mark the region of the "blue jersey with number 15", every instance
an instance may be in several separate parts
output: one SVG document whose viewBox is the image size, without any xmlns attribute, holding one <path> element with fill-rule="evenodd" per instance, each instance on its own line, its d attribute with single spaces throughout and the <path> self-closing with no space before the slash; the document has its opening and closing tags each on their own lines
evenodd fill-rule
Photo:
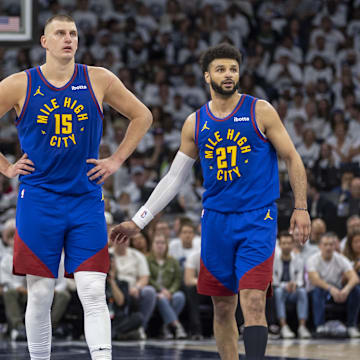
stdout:
<svg viewBox="0 0 360 360">
<path fill-rule="evenodd" d="M 204 208 L 222 212 L 239 212 L 248 211 L 264 207 L 271 203 L 279 197 L 279 183 L 277 157 L 274 147 L 261 132 L 256 124 L 255 109 L 257 99 L 251 96 L 242 94 L 233 112 L 225 118 L 220 119 L 214 116 L 211 111 L 208 102 L 196 112 L 195 140 L 198 147 L 204 180 L 204 187 L 203 204 Z"/>
<path fill-rule="evenodd" d="M 75 64 L 73 76 L 63 87 L 58 88 L 49 83 L 42 73 L 40 67 L 33 68 L 26 71 L 28 81 L 26 98 L 22 111 L 16 121 L 21 148 L 35 164 L 35 171 L 28 175 L 21 176 L 20 181 L 25 184 L 43 188 L 50 191 L 72 195 L 84 194 L 99 189 L 95 181 L 90 181 L 86 174 L 94 165 L 85 163 L 88 158 L 97 158 L 102 132 L 102 124 L 103 114 L 94 94 L 89 78 L 87 65 Z"/>
</svg>

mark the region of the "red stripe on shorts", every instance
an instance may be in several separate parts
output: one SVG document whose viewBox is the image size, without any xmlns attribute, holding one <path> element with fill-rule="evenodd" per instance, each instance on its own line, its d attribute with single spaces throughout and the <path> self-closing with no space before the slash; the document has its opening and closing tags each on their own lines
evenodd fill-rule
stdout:
<svg viewBox="0 0 360 360">
<path fill-rule="evenodd" d="M 50 278 L 54 278 L 54 276 L 50 270 L 26 244 L 20 237 L 16 229 L 14 240 L 13 270 L 13 275 L 24 275 L 28 274 L 38 276 Z"/>
<path fill-rule="evenodd" d="M 199 294 L 207 295 L 212 296 L 231 296 L 236 295 L 226 287 L 208 271 L 203 262 L 200 258 L 200 269 L 197 288 Z"/>
<path fill-rule="evenodd" d="M 256 289 L 265 291 L 268 287 L 267 296 L 272 296 L 272 289 L 271 285 L 273 272 L 273 266 L 275 250 L 272 255 L 266 260 L 253 268 L 247 272 L 243 275 L 239 282 L 239 290 L 246 289 Z"/>
<path fill-rule="evenodd" d="M 105 273 L 108 273 L 110 265 L 109 255 L 108 250 L 108 244 L 106 244 L 104 248 L 99 251 L 91 257 L 90 258 L 86 260 L 76 268 L 74 272 L 83 271 L 93 271 Z M 66 277 L 72 278 L 74 274 L 70 274 L 66 273 L 65 276 Z"/>
</svg>

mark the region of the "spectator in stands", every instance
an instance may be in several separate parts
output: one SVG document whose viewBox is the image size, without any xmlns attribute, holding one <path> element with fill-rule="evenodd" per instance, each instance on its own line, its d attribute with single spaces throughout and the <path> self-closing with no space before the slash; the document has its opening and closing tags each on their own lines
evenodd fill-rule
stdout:
<svg viewBox="0 0 360 360">
<path fill-rule="evenodd" d="M 128 281 L 131 309 L 138 307 L 143 317 L 143 325 L 140 331 L 142 339 L 146 338 L 145 330 L 149 320 L 154 310 L 156 302 L 156 292 L 154 288 L 148 285 L 150 273 L 147 261 L 145 256 L 137 250 L 129 247 L 129 239 L 124 243 L 118 243 L 114 244 L 113 251 L 116 267 L 118 277 L 116 278 L 119 280 Z"/>
<path fill-rule="evenodd" d="M 167 241 L 170 242 L 171 234 L 171 229 L 169 224 L 167 221 L 160 219 L 155 225 L 154 231 L 154 235 L 160 234 L 164 235 Z"/>
<path fill-rule="evenodd" d="M 143 323 L 143 317 L 140 312 L 131 310 L 130 305 L 129 285 L 127 281 L 121 280 L 118 279 L 118 273 L 115 261 L 113 255 L 110 255 L 110 268 L 107 279 L 106 288 L 106 296 L 111 319 L 112 337 L 113 340 L 139 340 L 141 335 L 139 330 Z"/>
<path fill-rule="evenodd" d="M 298 152 L 302 159 L 304 164 L 306 168 L 312 168 L 316 160 L 318 159 L 320 151 L 320 146 L 316 142 L 316 135 L 314 130 L 310 128 L 306 128 L 303 134 L 303 140 L 302 144 L 297 148 Z"/>
<path fill-rule="evenodd" d="M 319 157 L 316 160 L 312 169 L 313 176 L 319 190 L 322 191 L 330 191 L 334 189 L 339 183 L 339 174 L 337 169 L 335 165 L 335 161 L 332 153 L 330 145 L 325 142 L 321 144 Z"/>
<path fill-rule="evenodd" d="M 350 196 L 350 189 L 351 183 L 354 177 L 354 173 L 353 172 L 349 167 L 345 167 L 341 175 L 341 183 L 339 188 L 334 189 L 333 193 L 336 195 L 337 212 L 337 216 L 342 217 L 347 217 L 349 214 L 349 205 L 348 200 Z"/>
<path fill-rule="evenodd" d="M 353 338 L 360 337 L 360 333 L 357 328 L 356 324 L 358 317 L 360 306 L 360 290 L 359 283 L 359 279 L 350 262 L 344 255 L 335 252 L 336 239 L 336 235 L 332 233 L 326 233 L 321 237 L 320 244 L 320 252 L 310 257 L 307 262 L 307 268 L 310 284 L 314 323 L 316 330 L 316 334 L 320 336 L 325 334 L 326 330 L 325 326 L 325 304 L 329 302 L 343 304 L 347 311 L 347 323 L 348 335 Z"/>
<path fill-rule="evenodd" d="M 146 232 L 142 231 L 130 238 L 130 247 L 135 249 L 139 251 L 146 256 L 149 255 L 151 244 L 150 245 L 150 240 Z"/>
<path fill-rule="evenodd" d="M 352 145 L 352 141 L 349 135 L 348 130 L 348 126 L 344 119 L 343 111 L 339 110 L 335 110 L 332 116 L 332 127 L 334 134 L 326 142 L 331 146 L 333 155 L 334 157 L 336 166 L 338 167 L 342 164 L 347 164 L 349 161 L 349 153 Z"/>
<path fill-rule="evenodd" d="M 360 228 L 358 228 L 355 230 L 348 236 L 343 254 L 350 260 L 353 265 L 355 271 L 359 276 L 360 274 Z"/>
<path fill-rule="evenodd" d="M 180 289 L 181 282 L 182 278 L 179 263 L 175 259 L 168 255 L 168 242 L 164 235 L 158 234 L 153 237 L 151 251 L 150 255 L 147 258 L 150 270 L 149 284 L 153 286 L 157 292 L 157 306 L 163 321 L 163 335 L 165 339 L 169 339 L 173 338 L 172 329 L 175 329 L 175 339 L 183 339 L 188 336 L 178 318 L 178 317 L 185 305 L 185 295 Z"/>
<path fill-rule="evenodd" d="M 184 275 L 184 289 L 186 294 L 188 314 L 189 323 L 189 327 L 191 334 L 191 340 L 201 340 L 203 337 L 203 331 L 201 321 L 199 308 L 200 304 L 205 304 L 210 305 L 212 310 L 211 300 L 210 297 L 202 295 L 197 293 L 197 288 L 198 276 L 200 269 L 200 249 L 191 253 L 186 260 L 185 264 Z"/>
<path fill-rule="evenodd" d="M 346 246 L 347 240 L 355 231 L 360 231 L 360 216 L 356 214 L 349 217 L 346 222 L 346 227 L 347 231 L 346 235 L 341 241 L 341 250 L 344 250 Z"/>
<path fill-rule="evenodd" d="M 17 276 L 12 274 L 12 270 L 14 237 L 16 229 L 15 224 L 15 219 L 11 217 L 4 225 L 2 240 L 6 246 L 6 250 L 1 259 L 0 269 L 1 273 L 1 283 L 3 287 L 3 296 L 6 316 L 10 331 L 10 337 L 12 341 L 26 341 L 26 334 L 24 322 L 25 310 L 27 299 L 26 279 L 22 276 Z"/>
<path fill-rule="evenodd" d="M 196 244 L 194 240 L 195 236 L 195 227 L 191 221 L 186 221 L 181 224 L 179 232 L 179 238 L 174 240 L 170 242 L 169 249 L 169 255 L 173 257 L 178 260 L 182 269 L 184 268 L 185 261 L 192 251 L 200 249 L 200 242 L 196 242 Z"/>
<path fill-rule="evenodd" d="M 310 239 L 305 244 L 302 248 L 295 248 L 294 251 L 299 253 L 305 264 L 306 266 L 306 262 L 309 257 L 316 253 L 320 251 L 319 246 L 320 241 L 321 237 L 325 234 L 327 229 L 326 224 L 323 219 L 320 218 L 316 218 L 312 220 L 311 227 Z"/>
<path fill-rule="evenodd" d="M 360 177 L 356 177 L 351 181 L 350 190 L 350 195 L 348 200 L 349 206 L 349 211 L 348 215 L 351 216 L 351 215 L 360 214 Z"/>
<path fill-rule="evenodd" d="M 312 219 L 319 217 L 323 219 L 327 223 L 334 220 L 336 213 L 336 206 L 330 201 L 329 201 L 325 195 L 319 192 L 318 186 L 314 179 L 310 175 L 308 178 L 308 196 L 307 201 L 308 205 L 309 213 Z"/>
<path fill-rule="evenodd" d="M 143 166 L 134 166 L 131 171 L 132 179 L 128 186 L 126 186 L 123 190 L 130 195 L 131 203 L 137 204 L 145 200 L 147 196 L 151 195 L 152 189 L 147 182 L 147 175 Z"/>
<path fill-rule="evenodd" d="M 311 338 L 310 333 L 306 327 L 306 322 L 308 315 L 308 302 L 307 293 L 304 287 L 304 263 L 300 256 L 293 254 L 294 242 L 293 236 L 284 230 L 279 236 L 279 240 L 280 253 L 275 255 L 273 271 L 273 281 L 276 307 L 281 329 L 280 333 L 282 338 L 287 339 L 296 337 L 286 322 L 286 304 L 291 303 L 296 304 L 298 320 L 299 321 L 298 334 L 299 338 Z"/>
</svg>

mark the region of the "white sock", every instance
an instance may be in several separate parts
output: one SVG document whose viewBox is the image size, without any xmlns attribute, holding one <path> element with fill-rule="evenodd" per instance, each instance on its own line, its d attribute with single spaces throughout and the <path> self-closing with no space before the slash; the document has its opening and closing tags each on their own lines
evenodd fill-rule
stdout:
<svg viewBox="0 0 360 360">
<path fill-rule="evenodd" d="M 27 306 L 25 316 L 26 331 L 29 351 L 31 360 L 50 360 L 51 344 L 51 319 L 50 314 L 54 293 L 55 279 L 36 276 L 31 275 L 27 275 L 27 287 L 28 293 Z"/>
<path fill-rule="evenodd" d="M 74 274 L 78 294 L 84 310 L 84 320 L 85 336 L 91 355 L 92 360 L 111 360 L 111 322 L 105 295 L 105 289 L 106 275 L 105 273 L 86 271 L 81 271 Z"/>
</svg>

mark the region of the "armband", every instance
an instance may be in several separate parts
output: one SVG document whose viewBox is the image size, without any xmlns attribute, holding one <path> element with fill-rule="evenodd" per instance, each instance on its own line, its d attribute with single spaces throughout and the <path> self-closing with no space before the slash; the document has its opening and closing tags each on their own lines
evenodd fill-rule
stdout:
<svg viewBox="0 0 360 360">
<path fill-rule="evenodd" d="M 132 220 L 140 229 L 142 229 L 152 221 L 154 217 L 150 211 L 146 208 L 143 205 L 133 217 Z"/>
</svg>

